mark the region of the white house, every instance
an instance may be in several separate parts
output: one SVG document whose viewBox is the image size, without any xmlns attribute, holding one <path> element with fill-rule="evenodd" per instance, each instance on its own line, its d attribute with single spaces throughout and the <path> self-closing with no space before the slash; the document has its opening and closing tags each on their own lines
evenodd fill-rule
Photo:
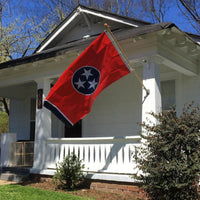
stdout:
<svg viewBox="0 0 200 200">
<path fill-rule="evenodd" d="M 131 182 L 131 176 L 135 171 L 135 164 L 132 158 L 132 154 L 141 143 L 139 135 L 141 128 L 137 123 L 146 120 L 149 111 L 158 112 L 162 109 L 168 109 L 169 105 L 176 104 L 177 112 L 181 111 L 184 104 L 193 101 L 200 102 L 200 78 L 199 74 L 200 62 L 200 37 L 182 32 L 178 27 L 171 23 L 151 24 L 146 22 L 101 11 L 82 6 L 78 6 L 38 47 L 32 55 L 0 64 L 0 96 L 10 98 L 10 110 L 9 133 L 3 134 L 1 141 L 1 166 L 13 166 L 13 160 L 17 159 L 17 153 L 10 156 L 11 142 L 24 141 L 34 141 L 34 159 L 31 173 L 52 175 L 55 171 L 55 163 L 61 160 L 69 153 L 73 151 L 82 159 L 89 178 L 94 179 Z M 48 110 L 43 107 L 42 103 L 53 85 L 59 77 L 79 54 L 104 30 L 104 23 L 107 23 L 133 66 L 139 75 L 145 86 L 151 92 L 148 96 L 132 72 L 104 90 L 95 101 L 91 112 L 73 128 L 69 129 Z"/>
</svg>

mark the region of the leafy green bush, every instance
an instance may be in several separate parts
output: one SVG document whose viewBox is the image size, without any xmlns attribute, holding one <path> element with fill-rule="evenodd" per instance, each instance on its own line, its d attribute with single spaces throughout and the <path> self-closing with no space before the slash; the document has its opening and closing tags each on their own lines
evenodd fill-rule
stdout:
<svg viewBox="0 0 200 200">
<path fill-rule="evenodd" d="M 0 110 L 0 136 L 2 132 L 3 133 L 7 133 L 8 131 L 9 118 L 7 114 L 8 113 L 2 112 Z"/>
<path fill-rule="evenodd" d="M 139 168 L 142 173 L 140 173 L 134 177 L 140 182 L 142 187 L 146 192 L 149 199 L 156 200 L 193 200 L 200 199 L 200 196 L 198 190 L 198 184 L 200 172 L 200 108 L 192 103 L 185 106 L 181 115 L 177 116 L 175 108 L 172 108 L 168 111 L 158 114 L 150 113 L 157 120 L 158 124 L 148 123 L 143 123 L 144 132 L 141 136 L 146 141 L 144 146 L 139 149 L 138 153 L 135 157 Z"/>
<path fill-rule="evenodd" d="M 66 156 L 63 162 L 58 162 L 56 165 L 56 172 L 53 178 L 53 181 L 57 186 L 60 182 L 62 189 L 66 189 L 71 190 L 77 187 L 84 179 L 84 172 L 83 174 L 84 165 L 82 165 L 82 161 L 73 153 L 71 153 L 71 155 Z"/>
</svg>

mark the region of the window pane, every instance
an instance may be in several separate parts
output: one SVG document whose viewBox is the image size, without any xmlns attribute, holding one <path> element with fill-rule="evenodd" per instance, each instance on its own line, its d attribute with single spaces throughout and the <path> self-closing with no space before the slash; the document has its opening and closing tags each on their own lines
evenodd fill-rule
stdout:
<svg viewBox="0 0 200 200">
<path fill-rule="evenodd" d="M 162 104 L 162 109 L 165 110 L 169 110 L 170 106 L 176 105 L 175 104 L 175 81 L 173 80 L 169 80 L 171 81 L 165 81 L 161 82 L 161 88 Z"/>
</svg>

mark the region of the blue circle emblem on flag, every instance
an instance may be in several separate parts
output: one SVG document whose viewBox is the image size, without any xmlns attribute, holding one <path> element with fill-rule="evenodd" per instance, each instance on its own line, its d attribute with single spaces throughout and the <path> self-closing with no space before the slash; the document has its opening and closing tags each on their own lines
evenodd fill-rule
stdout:
<svg viewBox="0 0 200 200">
<path fill-rule="evenodd" d="M 90 95 L 94 93 L 99 83 L 100 78 L 100 74 L 99 70 L 94 67 L 90 66 L 84 66 L 75 71 L 75 72 L 72 78 L 72 84 L 75 90 L 80 93 L 86 95 Z"/>
</svg>

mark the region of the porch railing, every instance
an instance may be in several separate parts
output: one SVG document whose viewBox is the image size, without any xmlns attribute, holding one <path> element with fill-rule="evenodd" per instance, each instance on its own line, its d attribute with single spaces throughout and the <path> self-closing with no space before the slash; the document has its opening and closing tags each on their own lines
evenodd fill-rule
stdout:
<svg viewBox="0 0 200 200">
<path fill-rule="evenodd" d="M 56 138 L 51 138 L 47 139 L 45 144 L 46 148 L 46 152 L 44 156 L 45 166 L 46 169 L 55 169 L 58 161 L 60 162 L 68 155 L 73 152 L 82 160 L 85 167 L 85 171 L 92 172 L 118 173 L 123 174 L 132 174 L 134 171 L 135 164 L 133 160 L 133 154 L 135 154 L 137 148 L 140 144 L 140 136 L 129 136 L 127 137 L 119 137 L 121 138 L 113 137 L 108 137 L 100 138 L 102 137 L 94 138 L 72 138 L 68 139 L 64 138 L 60 139 Z"/>
<path fill-rule="evenodd" d="M 25 141 L 21 142 L 17 142 L 11 143 L 11 166 L 24 167 L 31 167 L 33 165 L 34 147 L 34 142 L 32 141 Z"/>
</svg>

